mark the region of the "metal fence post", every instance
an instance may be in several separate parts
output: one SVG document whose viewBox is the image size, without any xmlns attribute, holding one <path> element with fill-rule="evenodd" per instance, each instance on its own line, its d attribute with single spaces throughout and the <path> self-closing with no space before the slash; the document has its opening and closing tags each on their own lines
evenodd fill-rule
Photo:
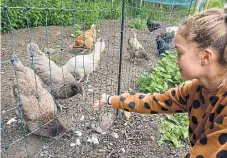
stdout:
<svg viewBox="0 0 227 158">
<path fill-rule="evenodd" d="M 122 0 L 122 7 L 121 22 L 121 29 L 120 34 L 121 32 L 120 39 L 120 51 L 119 66 L 118 81 L 118 86 L 117 95 L 120 95 L 121 83 L 121 71 L 122 67 L 120 66 L 122 66 L 122 62 L 123 48 L 123 42 L 124 30 L 124 26 L 125 10 L 125 0 Z M 119 110 L 117 109 L 116 115 L 118 116 L 118 114 Z"/>
</svg>

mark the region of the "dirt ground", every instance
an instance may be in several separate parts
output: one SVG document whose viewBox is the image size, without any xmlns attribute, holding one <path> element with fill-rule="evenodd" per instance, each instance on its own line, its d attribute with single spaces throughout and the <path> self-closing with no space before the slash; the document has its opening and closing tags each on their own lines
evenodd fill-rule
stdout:
<svg viewBox="0 0 227 158">
<path fill-rule="evenodd" d="M 61 138 L 46 138 L 27 133 L 26 138 L 23 128 L 19 125 L 18 121 L 13 122 L 7 126 L 7 121 L 14 117 L 16 118 L 15 109 L 16 108 L 12 101 L 12 87 L 14 79 L 12 67 L 10 61 L 13 52 L 21 60 L 24 65 L 29 66 L 29 61 L 26 49 L 30 39 L 38 44 L 41 50 L 47 47 L 47 40 L 49 43 L 49 47 L 58 51 L 50 56 L 56 60 L 57 64 L 64 63 L 69 59 L 75 55 L 66 51 L 62 52 L 63 59 L 60 63 L 60 48 L 67 49 L 69 45 L 73 43 L 72 33 L 72 27 L 66 27 L 62 28 L 57 26 L 48 27 L 47 35 L 45 27 L 40 27 L 28 29 L 22 29 L 14 31 L 13 38 L 11 33 L 1 34 L 1 107 L 2 135 L 1 140 L 2 148 L 1 156 L 10 158 L 39 157 L 56 157 L 54 158 L 79 157 L 94 157 L 121 158 L 126 157 L 131 158 L 136 157 L 143 158 L 147 157 L 152 158 L 177 158 L 183 157 L 190 147 L 186 143 L 184 148 L 178 149 L 174 148 L 171 144 L 167 143 L 159 147 L 157 142 L 162 136 L 158 130 L 159 118 L 163 115 L 148 115 L 133 113 L 133 115 L 128 121 L 121 115 L 114 119 L 113 125 L 107 130 L 105 134 L 98 134 L 93 132 L 89 127 L 92 122 L 98 122 L 100 116 L 107 112 L 115 114 L 116 110 L 104 108 L 99 111 L 93 111 L 90 107 L 93 101 L 97 99 L 104 92 L 111 94 L 117 94 L 120 42 L 120 20 L 114 21 L 103 21 L 99 27 L 100 29 L 99 36 L 101 36 L 106 43 L 106 49 L 104 54 L 102 54 L 98 69 L 90 76 L 88 84 L 84 84 L 85 94 L 85 100 L 79 95 L 63 100 L 57 100 L 62 104 L 69 108 L 61 113 L 59 117 L 60 120 L 67 128 L 82 132 L 82 136 L 75 135 L 72 139 L 68 140 Z M 125 25 L 121 80 L 121 92 L 130 88 L 138 91 L 135 80 L 138 74 L 154 66 L 158 59 L 154 35 L 147 31 L 137 31 L 138 40 L 142 43 L 145 48 L 151 55 L 151 66 L 144 60 L 138 60 L 134 63 L 129 61 L 129 55 L 126 51 L 127 41 L 127 37 L 131 36 L 130 29 Z M 86 141 L 94 135 L 98 137 L 99 143 L 95 145 Z M 81 144 L 73 147 L 69 144 L 74 143 L 79 139 Z M 116 132 L 120 138 L 115 138 L 111 136 L 111 132 Z M 84 120 L 80 118 L 84 116 Z M 14 42 L 12 46 L 12 39 Z"/>
</svg>

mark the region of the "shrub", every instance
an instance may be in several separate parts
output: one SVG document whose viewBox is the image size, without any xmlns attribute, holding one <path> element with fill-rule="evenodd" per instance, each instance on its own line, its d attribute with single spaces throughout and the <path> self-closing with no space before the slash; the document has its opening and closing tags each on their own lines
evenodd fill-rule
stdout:
<svg viewBox="0 0 227 158">
<path fill-rule="evenodd" d="M 132 19 L 129 24 L 129 27 L 134 28 L 140 30 L 145 30 L 146 26 L 146 24 L 145 20 L 143 20 L 139 18 L 134 18 L 136 19 Z"/>
<path fill-rule="evenodd" d="M 56 25 L 62 26 L 61 25 L 65 26 L 77 24 L 82 24 L 83 29 L 87 29 L 94 23 L 98 23 L 102 20 L 107 19 L 105 18 L 111 19 L 115 19 L 120 17 L 121 11 L 119 5 L 120 5 L 119 0 L 111 1 L 99 1 L 93 2 L 89 1 L 85 2 L 84 0 L 75 0 L 76 4 L 74 6 L 74 1 L 70 0 L 64 0 L 66 1 L 58 0 L 48 0 L 46 4 L 46 0 L 29 0 L 31 1 L 23 0 L 10 0 L 6 2 L 7 10 L 1 8 L 1 32 L 5 32 L 10 30 L 10 25 L 14 29 L 23 28 L 27 28 L 27 21 L 29 21 L 29 26 L 32 27 L 41 26 L 45 26 L 47 21 L 47 26 L 53 25 L 58 26 Z M 1 0 L 1 6 L 4 6 L 3 2 Z M 9 24 L 8 16 L 10 20 Z M 47 7 L 49 9 L 44 9 Z M 16 8 L 9 8 L 14 7 Z"/>
<path fill-rule="evenodd" d="M 179 70 L 177 64 L 175 64 L 176 54 L 170 51 L 167 51 L 167 53 L 163 55 L 162 59 L 159 61 L 153 73 L 147 73 L 147 72 L 140 75 L 137 81 L 139 85 L 140 90 L 144 92 L 160 92 L 165 91 L 171 87 L 175 87 L 182 83 L 183 81 L 180 76 Z"/>
</svg>

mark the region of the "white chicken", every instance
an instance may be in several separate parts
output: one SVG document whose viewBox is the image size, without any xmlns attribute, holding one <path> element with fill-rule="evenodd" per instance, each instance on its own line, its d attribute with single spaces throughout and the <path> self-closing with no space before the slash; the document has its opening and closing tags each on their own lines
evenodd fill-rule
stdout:
<svg viewBox="0 0 227 158">
<path fill-rule="evenodd" d="M 178 29 L 178 26 L 173 26 L 171 27 L 167 27 L 166 26 L 165 31 L 169 33 L 174 32 L 175 36 Z"/>
<path fill-rule="evenodd" d="M 91 54 L 85 55 L 79 55 L 72 58 L 63 66 L 62 65 L 63 71 L 67 71 L 71 73 L 75 73 L 74 72 L 80 76 L 80 78 L 79 82 L 83 79 L 85 75 L 87 76 L 86 83 L 88 80 L 90 72 L 91 73 L 96 69 L 100 60 L 101 54 L 105 49 L 105 42 L 100 39 L 102 38 L 99 38 L 95 44 L 95 47 Z"/>
</svg>

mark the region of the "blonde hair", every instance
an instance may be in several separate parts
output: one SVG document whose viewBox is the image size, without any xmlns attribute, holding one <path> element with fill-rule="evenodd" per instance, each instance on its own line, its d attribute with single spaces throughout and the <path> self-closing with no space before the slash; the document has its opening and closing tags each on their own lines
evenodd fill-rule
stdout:
<svg viewBox="0 0 227 158">
<path fill-rule="evenodd" d="M 216 50 L 216 51 L 220 53 L 219 63 L 225 66 L 227 65 L 227 9 L 217 9 L 213 8 L 207 10 L 192 17 L 189 17 L 186 21 L 182 22 L 179 28 L 178 33 L 188 42 L 195 42 L 201 49 L 212 48 Z"/>
</svg>

